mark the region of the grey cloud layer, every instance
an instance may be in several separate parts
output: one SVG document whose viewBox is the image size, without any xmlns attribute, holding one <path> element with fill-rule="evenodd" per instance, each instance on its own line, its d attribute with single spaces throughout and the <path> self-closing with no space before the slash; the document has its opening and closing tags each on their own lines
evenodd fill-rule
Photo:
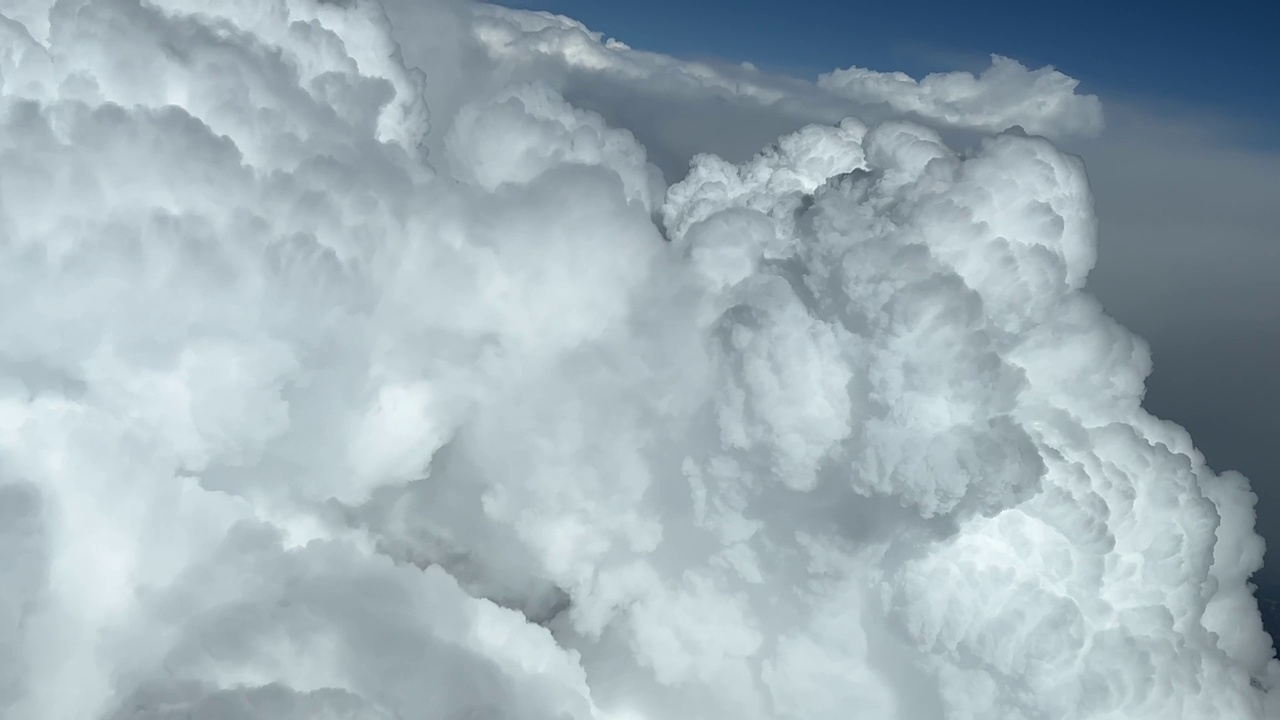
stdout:
<svg viewBox="0 0 1280 720">
<path fill-rule="evenodd" d="M 603 73 L 628 52 L 562 20 L 453 3 L 228 2 L 88 0 L 5 9 L 0 74 L 0 587 L 0 709 L 19 718 L 593 718 L 1265 718 L 1279 672 L 1245 578 L 1262 562 L 1247 480 L 1209 471 L 1182 430 L 1140 409 L 1148 351 L 1082 291 L 1095 259 L 1096 221 L 1082 163 L 1039 138 L 1000 133 L 962 155 L 918 122 L 852 120 L 800 130 L 743 164 L 703 154 L 671 188 L 634 134 L 563 98 L 565 59 Z M 1021 99 L 984 90 L 966 101 L 921 99 L 948 130 L 1072 122 L 1025 115 Z M 640 73 L 686 72 L 721 88 L 703 69 L 647 56 Z M 1038 74 L 1033 91 L 1060 95 L 1070 84 Z M 997 73 L 954 83 L 1021 83 Z M 1054 104 L 1065 118 L 1090 104 Z"/>
</svg>

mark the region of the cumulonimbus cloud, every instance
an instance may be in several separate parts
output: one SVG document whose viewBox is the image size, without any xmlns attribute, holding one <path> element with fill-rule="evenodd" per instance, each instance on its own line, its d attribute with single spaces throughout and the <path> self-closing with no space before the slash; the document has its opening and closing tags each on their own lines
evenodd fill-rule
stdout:
<svg viewBox="0 0 1280 720">
<path fill-rule="evenodd" d="M 1082 162 L 1025 133 L 992 134 L 969 152 L 956 152 L 909 107 L 912 120 L 808 126 L 740 165 L 704 154 L 669 188 L 633 135 L 566 101 L 525 62 L 492 54 L 495 23 L 504 23 L 503 47 L 587 31 L 562 20 L 453 3 L 228 2 L 86 0 L 17 3 L 0 21 L 0 705 L 13 718 L 720 718 L 1265 718 L 1278 672 L 1247 579 L 1263 559 L 1246 479 L 1211 473 L 1182 430 L 1141 410 L 1148 351 L 1082 291 L 1095 257 L 1095 220 Z M 1021 83 L 975 95 L 961 104 L 970 118 L 1003 117 Z"/>
</svg>

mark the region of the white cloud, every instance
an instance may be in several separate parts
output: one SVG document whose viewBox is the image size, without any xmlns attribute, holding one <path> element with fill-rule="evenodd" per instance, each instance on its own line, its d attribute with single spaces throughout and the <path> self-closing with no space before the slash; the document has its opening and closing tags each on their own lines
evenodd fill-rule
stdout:
<svg viewBox="0 0 1280 720">
<path fill-rule="evenodd" d="M 1096 96 L 1075 94 L 1079 81 L 1049 67 L 1032 70 L 1009 58 L 993 54 L 990 67 L 976 76 L 969 72 L 934 73 L 918 81 L 901 72 L 884 73 L 856 67 L 833 71 L 819 77 L 817 86 L 864 103 L 883 102 L 898 111 L 948 125 L 998 131 L 1018 126 L 1031 133 L 1048 136 L 1093 135 L 1101 130 L 1103 122 L 1102 105 Z"/>
<path fill-rule="evenodd" d="M 0 80 L 0 587 L 0 708 L 19 718 L 342 718 L 441 717 L 602 718 L 1261 717 L 1278 672 L 1245 580 L 1261 559 L 1245 480 L 1211 474 L 1183 434 L 1140 409 L 1146 348 L 1082 294 L 1096 243 L 1092 199 L 1079 161 L 1040 139 L 1005 133 L 957 154 L 934 128 L 884 117 L 805 127 L 743 164 L 704 154 L 668 189 L 638 138 L 558 94 L 566 65 L 680 88 L 822 106 L 821 87 L 745 73 L 754 86 L 717 69 L 635 52 L 560 18 L 448 3 L 339 3 L 296 0 L 218 5 L 91 0 L 6 10 Z M 977 83 L 1001 90 L 936 120 L 947 128 L 992 129 L 1021 112 L 1022 92 L 1060 97 L 1069 82 L 1023 83 L 995 72 Z M 1039 121 L 1064 130 L 1080 104 L 1064 103 Z"/>
</svg>

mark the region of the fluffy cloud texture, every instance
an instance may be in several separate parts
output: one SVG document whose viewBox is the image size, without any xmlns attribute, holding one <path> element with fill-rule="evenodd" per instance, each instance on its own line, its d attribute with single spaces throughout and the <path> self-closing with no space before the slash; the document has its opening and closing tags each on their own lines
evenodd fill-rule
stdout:
<svg viewBox="0 0 1280 720">
<path fill-rule="evenodd" d="M 0 701 L 4 717 L 41 719 L 518 718 L 637 720 L 664 718 L 1276 718 L 1278 667 L 1246 580 L 1263 559 L 1246 479 L 1209 472 L 1184 431 L 1140 409 L 1148 350 L 1081 291 L 1095 259 L 1095 219 L 1082 163 L 1025 132 L 995 133 L 961 153 L 920 120 L 973 130 L 1081 131 L 1097 121 L 1096 102 L 1075 97 L 1070 79 L 998 60 L 989 73 L 923 80 L 840 72 L 822 82 L 910 117 L 809 126 L 739 165 L 706 153 L 670 188 L 636 137 L 557 93 L 566 61 L 602 72 L 671 73 L 692 92 L 768 93 L 702 67 L 634 52 L 561 18 L 446 2 L 22 0 L 0 15 Z"/>
<path fill-rule="evenodd" d="M 1095 96 L 1082 96 L 1075 93 L 1078 81 L 1051 68 L 1031 71 L 1016 61 L 1002 56 L 992 56 L 990 68 L 976 76 L 967 72 L 938 73 L 917 81 L 902 73 L 883 73 L 854 67 L 825 74 L 818 79 L 818 86 L 857 100 L 885 103 L 895 110 L 944 124 L 999 132 L 1017 124 L 1030 133 L 1048 136 L 1065 136 L 1097 133 L 1102 125 L 1101 104 Z"/>
</svg>

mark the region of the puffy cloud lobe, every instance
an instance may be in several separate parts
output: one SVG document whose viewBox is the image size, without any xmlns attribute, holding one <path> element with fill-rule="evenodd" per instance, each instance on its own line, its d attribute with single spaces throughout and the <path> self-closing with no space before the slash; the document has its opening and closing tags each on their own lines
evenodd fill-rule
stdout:
<svg viewBox="0 0 1280 720">
<path fill-rule="evenodd" d="M 918 81 L 901 72 L 886 73 L 855 67 L 825 73 L 818 80 L 818 87 L 865 102 L 884 103 L 903 113 L 946 124 L 998 131 L 1018 126 L 1029 132 L 1040 135 L 1096 134 L 1102 127 L 1102 108 L 1097 96 L 1076 94 L 1078 81 L 1050 67 L 1031 70 L 1011 58 L 993 55 L 989 67 L 977 75 L 967 72 L 936 73 Z"/>
<path fill-rule="evenodd" d="M 548 84 L 507 64 L 536 53 L 641 80 L 677 67 L 692 93 L 724 77 L 628 49 L 561 18 L 442 3 L 380 6 L 367 2 L 184 3 L 89 0 L 3 10 L 0 70 L 0 574 L 0 705 L 7 716 L 39 718 L 304 718 L 474 717 L 1263 718 L 1277 671 L 1246 579 L 1262 560 L 1247 480 L 1212 475 L 1184 432 L 1141 411 L 1148 351 L 1081 292 L 1095 255 L 1091 200 L 1080 162 L 1020 132 L 993 136 L 963 155 L 921 124 L 849 120 L 792 133 L 741 165 L 704 153 L 681 181 L 666 189 L 635 136 L 568 102 Z M 1061 91 L 1056 75 L 1023 88 L 1016 72 L 973 80 L 984 89 L 956 100 L 928 81 L 911 92 L 950 97 L 972 127 L 994 127 L 1017 106 L 997 93 Z M 423 27 L 421 46 L 393 32 Z"/>
<path fill-rule="evenodd" d="M 491 191 L 506 183 L 526 183 L 549 169 L 566 164 L 607 165 L 622 172 L 627 197 L 652 210 L 666 189 L 657 170 L 648 163 L 643 150 L 629 133 L 606 127 L 599 116 L 572 108 L 545 86 L 523 84 L 483 103 L 464 107 L 454 122 L 449 138 L 449 159 L 455 174 Z"/>
</svg>

